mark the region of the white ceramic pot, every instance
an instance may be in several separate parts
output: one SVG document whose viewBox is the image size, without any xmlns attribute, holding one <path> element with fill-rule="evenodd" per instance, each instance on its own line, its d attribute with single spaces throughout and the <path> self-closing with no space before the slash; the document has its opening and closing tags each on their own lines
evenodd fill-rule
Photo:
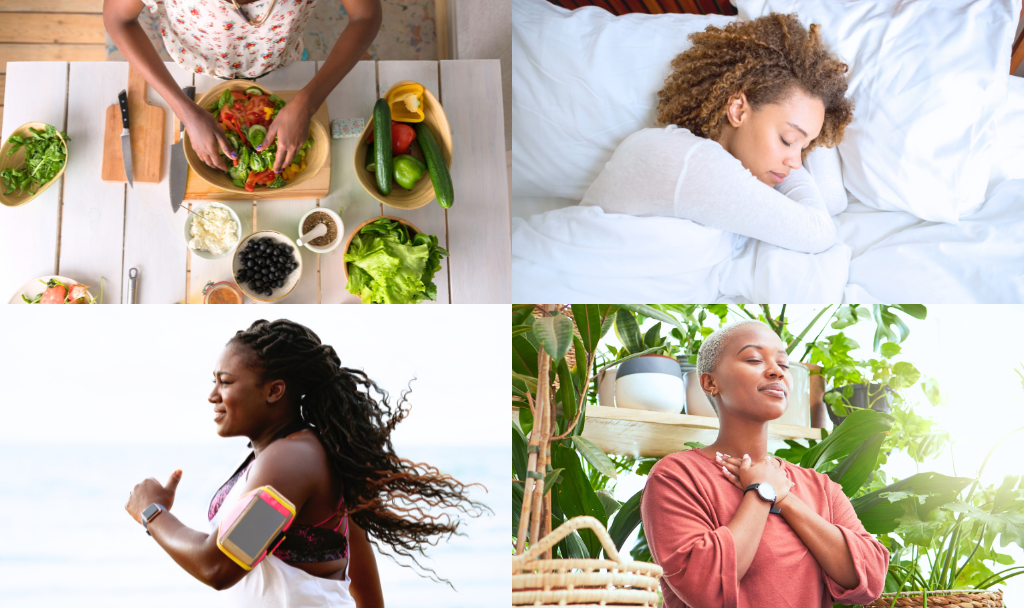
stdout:
<svg viewBox="0 0 1024 608">
<path fill-rule="evenodd" d="M 787 408 L 783 415 L 773 422 L 806 427 L 810 427 L 810 371 L 803 363 L 793 362 L 790 368 L 792 379 L 792 387 L 787 399 L 788 403 Z"/>
<path fill-rule="evenodd" d="M 598 373 L 598 394 L 599 406 L 604 407 L 615 407 L 615 392 L 616 374 L 618 366 L 613 366 Z"/>
<path fill-rule="evenodd" d="M 718 417 L 712 406 L 708 396 L 701 388 L 696 370 L 689 370 L 684 376 L 685 398 L 685 414 L 710 417 Z"/>
<path fill-rule="evenodd" d="M 672 413 L 681 413 L 684 405 L 684 387 L 682 374 L 678 362 L 670 357 L 659 355 L 645 355 L 624 362 L 618 366 L 615 384 L 615 407 Z"/>
</svg>

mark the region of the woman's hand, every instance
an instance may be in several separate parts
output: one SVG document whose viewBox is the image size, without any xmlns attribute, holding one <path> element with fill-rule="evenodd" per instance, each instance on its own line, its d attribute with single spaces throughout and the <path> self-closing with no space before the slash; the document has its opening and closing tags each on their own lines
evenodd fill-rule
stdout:
<svg viewBox="0 0 1024 608">
<path fill-rule="evenodd" d="M 188 116 L 184 118 L 185 127 L 190 138 L 190 143 L 193 149 L 202 161 L 211 167 L 224 171 L 229 169 L 218 151 L 222 151 L 232 158 L 237 158 L 237 154 L 232 150 L 222 129 L 212 115 L 193 103 L 194 108 L 190 108 Z"/>
<path fill-rule="evenodd" d="M 135 486 L 124 509 L 139 523 L 142 524 L 142 511 L 151 504 L 156 503 L 170 510 L 173 504 L 177 486 L 180 481 L 182 474 L 182 470 L 176 470 L 171 475 L 166 485 L 162 485 L 154 478 L 147 479 Z"/>
<path fill-rule="evenodd" d="M 264 140 L 255 150 L 259 151 L 268 147 L 277 139 L 277 147 L 273 169 L 276 173 L 280 173 L 293 162 L 299 150 L 309 137 L 309 130 L 310 120 L 313 113 L 301 99 L 296 98 L 284 106 L 278 113 L 271 124 Z"/>
<path fill-rule="evenodd" d="M 730 456 L 726 454 L 716 453 L 716 459 L 723 467 L 723 473 L 730 482 L 742 491 L 754 483 L 768 483 L 775 489 L 777 497 L 775 503 L 776 507 L 789 495 L 789 491 L 795 484 L 790 481 L 786 472 L 774 457 L 770 456 L 760 463 L 754 465 L 748 455 L 738 458 Z"/>
</svg>

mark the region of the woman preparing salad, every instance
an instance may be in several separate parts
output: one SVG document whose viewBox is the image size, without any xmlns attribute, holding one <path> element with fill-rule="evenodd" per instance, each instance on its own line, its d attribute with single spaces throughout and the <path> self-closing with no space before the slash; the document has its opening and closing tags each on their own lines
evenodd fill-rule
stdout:
<svg viewBox="0 0 1024 608">
<path fill-rule="evenodd" d="M 302 54 L 302 34 L 318 0 L 104 0 L 104 25 L 111 38 L 130 63 L 165 100 L 187 129 L 193 149 L 208 166 L 228 171 L 243 153 L 231 147 L 222 125 L 223 119 L 198 106 L 181 91 L 138 23 L 138 15 L 145 8 L 158 15 L 166 48 L 177 63 L 188 70 L 226 80 L 240 78 L 255 80 L 300 58 Z M 262 151 L 274 151 L 273 155 L 261 156 L 261 161 L 271 160 L 254 179 L 266 182 L 268 169 L 278 176 L 299 159 L 308 139 L 310 119 L 329 94 L 364 54 L 380 29 L 383 15 L 380 0 L 340 0 L 349 17 L 349 23 L 312 80 L 286 105 L 274 106 L 274 115 L 266 120 Z M 236 111 L 237 103 L 233 103 L 227 114 L 241 127 L 240 117 L 251 118 Z M 268 99 L 253 103 L 254 113 L 268 107 Z M 248 133 L 233 130 L 242 139 L 248 142 Z M 253 96 L 249 96 L 243 105 L 247 113 Z"/>
<path fill-rule="evenodd" d="M 306 167 L 305 155 L 312 142 L 311 138 L 304 141 L 290 163 L 281 171 L 275 171 L 277 143 L 266 139 L 278 113 L 285 107 L 285 102 L 276 96 L 267 94 L 256 86 L 240 91 L 225 90 L 215 104 L 208 108 L 228 143 L 228 155 L 221 151 L 222 162 L 230 162 L 227 173 L 236 187 L 243 187 L 252 193 L 257 185 L 275 188 L 283 186 Z"/>
</svg>

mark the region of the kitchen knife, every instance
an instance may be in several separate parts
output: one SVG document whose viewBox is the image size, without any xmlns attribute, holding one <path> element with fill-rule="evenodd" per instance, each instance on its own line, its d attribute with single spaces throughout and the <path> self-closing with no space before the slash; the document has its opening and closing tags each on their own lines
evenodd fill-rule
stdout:
<svg viewBox="0 0 1024 608">
<path fill-rule="evenodd" d="M 121 136 L 121 141 L 123 161 L 126 178 L 129 186 L 133 188 L 131 144 L 129 129 L 129 119 L 128 102 L 126 90 L 122 90 L 118 95 L 119 105 L 121 113 L 123 129 Z"/>
<path fill-rule="evenodd" d="M 184 125 L 182 121 L 180 128 L 179 141 L 171 146 L 169 184 L 172 210 L 175 214 L 179 210 L 185 194 L 188 167 L 183 148 Z M 182 89 L 185 94 L 189 99 L 194 101 L 195 87 L 189 86 Z"/>
</svg>

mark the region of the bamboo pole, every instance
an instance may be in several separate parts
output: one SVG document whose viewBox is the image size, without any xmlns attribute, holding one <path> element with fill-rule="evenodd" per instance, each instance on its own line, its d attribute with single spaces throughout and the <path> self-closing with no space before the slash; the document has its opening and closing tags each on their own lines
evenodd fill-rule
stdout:
<svg viewBox="0 0 1024 608">
<path fill-rule="evenodd" d="M 544 485 L 543 476 L 546 472 L 551 431 L 550 426 L 550 357 L 542 347 L 538 353 L 538 368 L 537 413 L 534 419 L 534 432 L 538 431 L 538 421 L 540 428 L 540 435 L 539 440 L 540 450 L 537 463 L 537 469 L 541 476 L 536 482 L 534 489 L 533 508 L 531 514 L 530 538 L 535 541 L 539 540 L 541 515 L 543 511 Z"/>
</svg>

